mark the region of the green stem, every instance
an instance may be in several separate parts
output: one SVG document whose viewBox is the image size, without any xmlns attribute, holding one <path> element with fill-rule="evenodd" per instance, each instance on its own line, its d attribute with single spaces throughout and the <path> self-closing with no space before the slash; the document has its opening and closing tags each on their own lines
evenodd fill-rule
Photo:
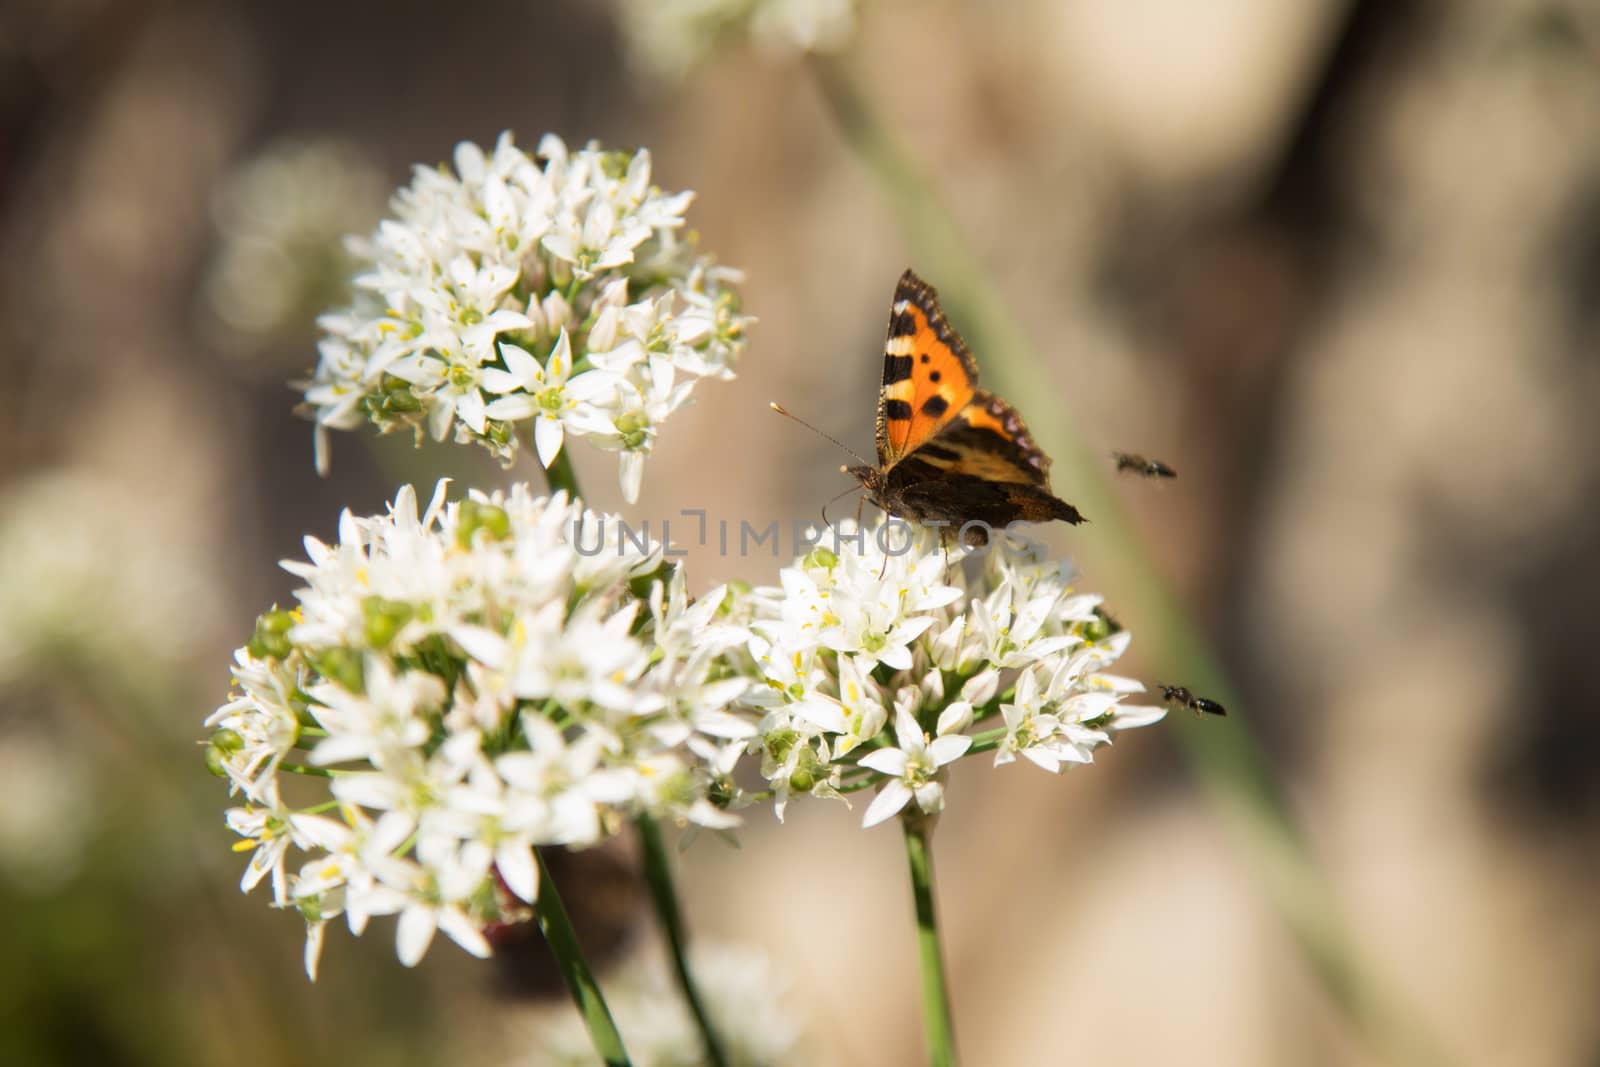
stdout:
<svg viewBox="0 0 1600 1067">
<path fill-rule="evenodd" d="M 692 974 L 687 958 L 685 926 L 672 879 L 668 855 L 659 825 L 647 814 L 642 814 L 635 820 L 641 844 L 645 875 L 659 923 L 667 941 L 679 986 L 700 1031 L 708 1067 L 727 1067 L 728 1061 Z"/>
<path fill-rule="evenodd" d="M 598 1056 L 609 1067 L 631 1067 L 621 1038 L 595 979 L 586 962 L 568 914 L 541 855 L 536 849 L 540 876 L 539 887 L 533 906 L 538 925 L 554 955 Z"/>
<path fill-rule="evenodd" d="M 1174 725 L 1183 752 L 1240 840 L 1261 883 L 1329 996 L 1382 1057 L 1395 1062 L 1446 1062 L 1435 1040 L 1410 1021 L 1402 1022 L 1377 994 L 1378 984 L 1360 959 L 1264 751 L 1235 706 L 1240 703 L 1202 633 L 1156 565 L 1105 476 L 1103 459 L 1047 412 L 1031 426 L 1056 459 L 1056 471 L 1073 487 L 1072 498 L 1093 521 L 1079 536 L 1109 583 L 1126 591 L 1130 615 L 1150 621 L 1151 659 L 1230 707 L 1229 728 L 1182 719 Z M 875 112 L 871 102 L 838 60 L 812 57 L 810 70 L 843 138 L 879 185 L 919 263 L 940 282 L 948 307 L 1007 395 L 1059 396 L 1030 340 L 1016 325 L 998 291 L 922 169 Z"/>
<path fill-rule="evenodd" d="M 279 763 L 278 770 L 304 776 L 331 778 L 335 776 L 335 772 L 329 769 L 285 763 Z"/>
<path fill-rule="evenodd" d="M 923 1012 L 930 1064 L 934 1067 L 952 1067 L 957 1062 L 948 988 L 940 944 L 933 895 L 933 879 L 930 849 L 930 829 L 928 820 L 919 813 L 902 818 L 910 874 L 915 905 L 922 986 Z"/>
</svg>

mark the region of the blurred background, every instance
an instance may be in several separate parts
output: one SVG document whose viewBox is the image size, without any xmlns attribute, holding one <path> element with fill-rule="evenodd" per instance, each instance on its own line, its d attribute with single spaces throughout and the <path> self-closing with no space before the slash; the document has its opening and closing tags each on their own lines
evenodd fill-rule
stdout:
<svg viewBox="0 0 1600 1067">
<path fill-rule="evenodd" d="M 841 56 L 930 175 L 1022 331 L 1044 355 L 1051 394 L 1010 397 L 1038 430 L 1066 424 L 1097 453 L 1139 451 L 1177 467 L 1175 483 L 1114 485 L 1162 570 L 1203 625 L 1242 694 L 1236 716 L 1204 726 L 1258 733 L 1390 1010 L 1460 1064 L 1599 1065 L 1600 705 L 1595 701 L 1600 545 L 1600 3 L 1548 0 L 909 2 L 865 2 Z M 331 538 L 340 508 L 376 512 L 402 481 L 537 479 L 531 459 L 508 475 L 470 449 L 411 449 L 409 440 L 336 434 L 332 477 L 319 480 L 289 383 L 315 362 L 314 314 L 340 300 L 339 233 L 369 230 L 410 168 L 510 128 L 530 150 L 542 132 L 653 151 L 657 183 L 699 192 L 689 216 L 706 249 L 747 272 L 746 309 L 759 318 L 735 382 L 707 382 L 661 438 L 636 508 L 621 504 L 612 455 L 573 449 L 594 504 L 636 517 L 805 518 L 844 485 L 835 448 L 764 410 L 772 398 L 867 452 L 889 295 L 911 252 L 888 203 L 841 139 L 801 61 L 733 38 L 678 80 L 633 52 L 643 15 L 589 0 L 222 4 L 193 0 L 9 0 L 0 10 L 0 555 L 0 1063 L 13 1064 L 523 1063 L 570 1011 L 533 941 L 484 966 L 441 944 L 415 973 L 399 967 L 383 920 L 361 941 L 333 935 L 314 987 L 300 969 L 302 922 L 238 891 L 222 784 L 204 774 L 200 722 L 226 695 L 231 651 L 295 582 L 275 566 L 309 533 Z M 1332 1006 L 1162 729 L 1133 734 L 1086 773 L 960 766 L 936 854 L 960 1039 L 968 1063 L 1375 1063 Z M 858 829 L 860 812 L 811 801 L 780 827 L 761 811 L 733 849 L 704 837 L 680 861 L 695 933 L 766 954 L 814 1063 L 912 1065 L 922 1057 L 915 953 L 899 835 Z M 598 950 L 649 951 L 623 851 L 571 858 L 562 885 Z M 1045 531 L 1135 634 L 1132 674 L 1170 681 L 1118 604 L 1091 526 Z M 690 548 L 691 588 L 774 575 L 774 560 Z"/>
</svg>

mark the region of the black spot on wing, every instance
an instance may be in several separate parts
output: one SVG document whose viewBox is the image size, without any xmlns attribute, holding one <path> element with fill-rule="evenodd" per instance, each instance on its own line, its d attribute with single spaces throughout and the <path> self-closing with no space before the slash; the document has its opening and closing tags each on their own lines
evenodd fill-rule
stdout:
<svg viewBox="0 0 1600 1067">
<path fill-rule="evenodd" d="M 897 421 L 910 420 L 912 416 L 912 410 L 910 404 L 901 400 L 890 399 L 884 402 L 883 411 L 886 418 Z"/>
<path fill-rule="evenodd" d="M 953 462 L 959 459 L 959 453 L 955 451 L 930 442 L 923 445 L 916 450 L 916 456 L 947 462 Z"/>
<path fill-rule="evenodd" d="M 888 332 L 888 338 L 894 338 L 912 335 L 918 330 L 916 318 L 909 310 L 892 313 L 889 321 Z"/>
<path fill-rule="evenodd" d="M 942 396 L 936 394 L 929 397 L 923 404 L 921 408 L 922 413 L 933 418 L 937 418 L 943 415 L 949 407 L 948 401 Z"/>
<path fill-rule="evenodd" d="M 883 385 L 891 385 L 907 379 L 912 375 L 913 359 L 909 356 L 891 356 L 885 358 L 883 378 Z"/>
</svg>

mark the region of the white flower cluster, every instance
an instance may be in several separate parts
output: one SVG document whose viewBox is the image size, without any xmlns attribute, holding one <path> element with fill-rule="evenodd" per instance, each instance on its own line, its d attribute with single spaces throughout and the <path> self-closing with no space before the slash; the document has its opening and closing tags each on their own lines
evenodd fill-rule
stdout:
<svg viewBox="0 0 1600 1067">
<path fill-rule="evenodd" d="M 724 650 L 747 639 L 743 628 L 719 624 L 720 591 L 690 604 L 681 573 L 663 565 L 659 549 L 641 548 L 614 522 L 557 496 L 538 499 L 523 487 L 446 504 L 444 482 L 419 517 L 414 491 L 402 489 L 384 517 L 342 517 L 337 545 L 306 539 L 309 561 L 283 564 L 306 583 L 295 609 L 262 615 L 250 644 L 236 652 L 232 698 L 209 718 L 208 762 L 245 800 L 226 819 L 252 855 L 241 888 L 270 879 L 276 905 L 297 907 L 308 921 L 307 968 L 314 976 L 326 921 L 342 912 L 357 935 L 373 915 L 398 914 L 397 953 L 408 966 L 420 959 L 438 929 L 474 954 L 488 954 L 485 925 L 524 916 L 539 887 L 534 845 L 593 845 L 635 812 L 721 829 L 736 821 L 712 799 L 732 792 L 717 776 L 755 733 L 751 718 L 724 710 L 747 688 L 747 679 L 718 675 Z"/>
<path fill-rule="evenodd" d="M 697 944 L 688 955 L 714 1029 L 730 1067 L 773 1067 L 805 1061 L 800 1050 L 803 1033 L 794 1009 L 784 1001 L 788 986 L 780 970 L 764 955 L 735 947 Z M 630 1062 L 637 1067 L 678 1067 L 705 1062 L 701 1035 L 661 961 L 633 960 L 617 968 L 605 982 L 609 1006 L 626 1041 Z M 541 1048 L 530 1058 L 515 1061 L 528 1067 L 590 1067 L 598 1061 L 580 1017 L 565 1006 L 537 1020 L 536 1038 Z"/>
<path fill-rule="evenodd" d="M 369 421 L 386 431 L 404 428 L 479 443 L 507 462 L 529 437 L 545 467 L 552 465 L 569 434 L 621 453 L 621 483 L 627 500 L 636 500 L 644 461 L 664 418 L 687 401 L 697 380 L 706 377 L 730 378 L 750 320 L 740 313 L 737 271 L 717 266 L 680 232 L 693 193 L 666 194 L 651 184 L 651 155 L 604 150 L 593 144 L 575 152 L 548 133 L 531 158 L 504 133 L 490 154 L 468 142 L 456 146 L 453 170 L 417 168 L 412 183 L 393 197 L 391 217 L 354 250 L 365 265 L 352 306 L 321 318 L 320 362 L 305 389 L 306 408 L 316 419 L 319 469 L 326 469 L 326 429 L 353 429 Z"/>
<path fill-rule="evenodd" d="M 760 710 L 761 773 L 770 783 L 780 818 L 787 799 L 798 792 L 827 797 L 878 786 L 863 822 L 870 827 L 913 805 L 929 815 L 942 810 L 945 767 L 964 756 L 993 750 L 997 766 L 1021 756 L 1050 771 L 1092 760 L 1092 752 L 1120 730 L 1150 724 L 1165 716 L 1161 708 L 1124 706 L 1121 699 L 1144 688 L 1140 682 L 1106 673 L 1131 640 L 1099 607 L 1100 597 L 1074 591 L 1070 564 L 1049 559 L 1039 544 L 998 532 L 969 577 L 964 548 L 942 552 L 936 533 L 895 521 L 858 529 L 849 526 L 781 572 L 781 587 L 755 589 L 734 610 L 750 628 L 750 667 L 762 681 L 743 702 Z"/>
<path fill-rule="evenodd" d="M 314 974 L 326 921 L 342 913 L 358 935 L 372 915 L 398 914 L 397 953 L 409 965 L 420 958 L 438 929 L 473 953 L 487 954 L 486 925 L 520 919 L 538 891 L 537 845 L 593 845 L 635 813 L 723 831 L 739 823 L 730 809 L 771 798 L 780 817 L 792 795 L 834 796 L 878 788 L 863 821 L 869 827 L 910 809 L 930 815 L 943 809 L 945 768 L 960 757 L 993 751 L 997 766 L 1021 756 L 1050 771 L 1085 762 L 1118 731 L 1159 721 L 1163 709 L 1121 704 L 1143 685 L 1106 672 L 1130 639 L 1038 544 L 1000 533 L 977 561 L 963 548 L 944 553 L 934 532 L 895 521 L 841 532 L 781 571 L 778 587 L 722 587 L 691 601 L 681 568 L 666 566 L 660 546 L 642 546 L 620 521 L 524 488 L 446 503 L 444 482 L 419 516 L 415 492 L 404 488 L 383 517 L 342 516 L 337 545 L 307 538 L 308 561 L 283 564 L 305 582 L 296 609 L 263 614 L 249 644 L 236 653 L 233 696 L 209 718 L 208 763 L 246 802 L 226 815 L 251 857 L 241 888 L 270 879 L 276 904 L 297 907 L 308 921 L 307 969 Z M 746 794 L 733 781 L 743 759 L 755 756 L 771 789 Z"/>
<path fill-rule="evenodd" d="M 232 353 L 255 352 L 289 335 L 299 337 L 320 310 L 348 298 L 355 261 L 344 245 L 344 234 L 370 226 L 382 212 L 386 183 L 370 161 L 353 146 L 337 140 L 287 140 L 271 144 L 229 173 L 212 205 L 220 242 L 203 287 L 211 308 L 228 330 L 219 339 Z"/>
<path fill-rule="evenodd" d="M 623 0 L 618 21 L 634 61 L 647 72 L 668 78 L 679 79 L 725 40 L 748 34 L 761 48 L 780 56 L 811 52 L 828 53 L 840 51 L 855 37 L 857 0 Z"/>
</svg>

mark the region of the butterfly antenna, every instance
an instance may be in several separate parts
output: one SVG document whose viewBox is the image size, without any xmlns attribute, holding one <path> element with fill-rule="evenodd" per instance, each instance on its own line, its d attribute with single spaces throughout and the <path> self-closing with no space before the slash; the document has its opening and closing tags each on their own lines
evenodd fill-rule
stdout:
<svg viewBox="0 0 1600 1067">
<path fill-rule="evenodd" d="M 822 505 L 821 513 L 824 529 L 831 528 L 831 524 L 826 513 L 826 507 L 836 501 L 852 492 L 860 490 L 861 486 L 851 486 L 837 494 Z"/>
<path fill-rule="evenodd" d="M 872 465 L 865 459 L 837 439 L 790 412 L 776 402 L 769 402 L 769 407 L 776 412 L 789 418 L 831 442 L 856 459 L 863 465 Z"/>
</svg>

